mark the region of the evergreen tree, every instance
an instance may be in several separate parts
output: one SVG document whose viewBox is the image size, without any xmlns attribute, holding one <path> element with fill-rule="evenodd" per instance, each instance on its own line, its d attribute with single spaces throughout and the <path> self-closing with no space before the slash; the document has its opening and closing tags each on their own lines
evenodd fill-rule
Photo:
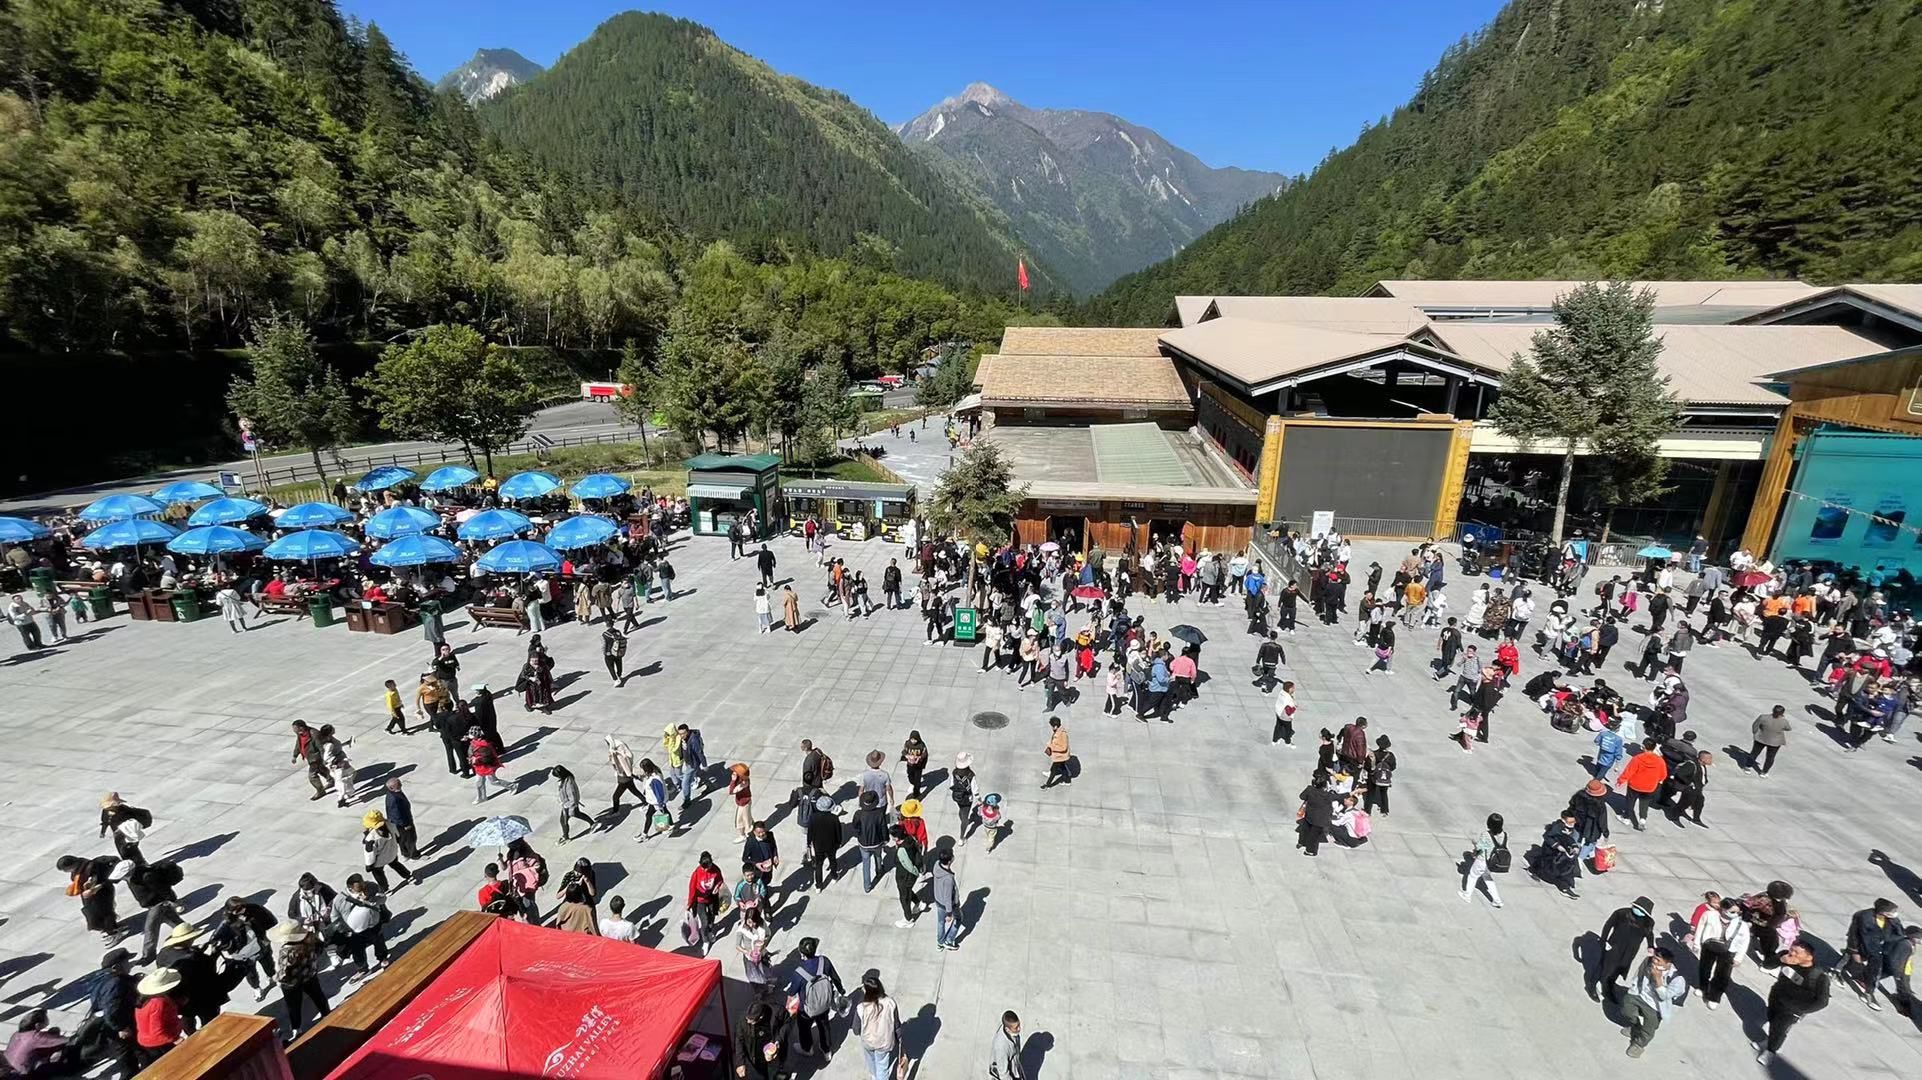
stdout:
<svg viewBox="0 0 1922 1080">
<path fill-rule="evenodd" d="M 1656 362 L 1663 346 L 1653 333 L 1654 292 L 1636 291 L 1624 282 L 1582 284 L 1555 302 L 1556 326 L 1535 333 L 1530 354 L 1516 354 L 1502 379 L 1501 394 L 1490 417 L 1499 432 L 1520 441 L 1524 449 L 1543 442 L 1563 453 L 1550 542 L 1560 544 L 1577 453 L 1587 450 L 1608 460 L 1609 484 L 1618 495 L 1642 495 L 1659 488 L 1667 463 L 1649 450 L 1681 424 L 1681 410 Z"/>
<path fill-rule="evenodd" d="M 943 475 L 926 509 L 931 527 L 942 535 L 958 535 L 969 541 L 997 546 L 1010 540 L 1014 520 L 1026 496 L 1027 487 L 1014 488 L 1012 468 L 994 443 L 982 440 L 969 447 Z"/>
<path fill-rule="evenodd" d="M 644 456 L 651 460 L 651 452 L 648 448 L 647 424 L 651 422 L 659 394 L 658 377 L 641 354 L 632 338 L 623 343 L 616 378 L 623 386 L 623 392 L 614 402 L 617 412 L 625 419 L 635 424 L 640 433 Z"/>
</svg>

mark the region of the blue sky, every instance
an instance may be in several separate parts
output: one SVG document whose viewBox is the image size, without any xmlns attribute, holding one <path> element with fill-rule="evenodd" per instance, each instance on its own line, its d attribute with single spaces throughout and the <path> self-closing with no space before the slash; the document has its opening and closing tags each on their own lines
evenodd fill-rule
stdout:
<svg viewBox="0 0 1922 1080">
<path fill-rule="evenodd" d="M 1209 163 L 1302 172 L 1406 99 L 1446 46 L 1490 20 L 1503 0 L 1300 0 L 1172 2 L 1032 0 L 1022 5 L 883 0 L 663 0 L 645 7 L 704 23 L 726 41 L 787 73 L 843 92 L 891 124 L 910 118 L 973 81 L 986 81 L 1029 106 L 1109 111 L 1155 130 Z M 601 0 L 337 0 L 343 12 L 380 25 L 429 80 L 464 62 L 478 47 L 509 47 L 548 65 L 610 15 L 633 6 Z"/>
</svg>

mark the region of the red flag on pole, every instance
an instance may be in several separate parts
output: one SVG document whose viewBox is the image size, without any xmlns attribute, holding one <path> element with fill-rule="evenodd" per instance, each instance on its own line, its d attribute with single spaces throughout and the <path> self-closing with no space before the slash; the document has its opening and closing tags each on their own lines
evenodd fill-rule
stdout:
<svg viewBox="0 0 1922 1080">
<path fill-rule="evenodd" d="M 1030 286 L 1029 276 L 1025 267 L 1025 259 L 1018 258 L 1017 280 L 1019 289 L 1023 291 L 1029 290 Z"/>
</svg>

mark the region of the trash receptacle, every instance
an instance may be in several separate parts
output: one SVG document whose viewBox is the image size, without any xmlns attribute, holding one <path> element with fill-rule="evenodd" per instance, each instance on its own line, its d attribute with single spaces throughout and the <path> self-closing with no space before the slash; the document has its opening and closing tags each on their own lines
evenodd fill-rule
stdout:
<svg viewBox="0 0 1922 1080">
<path fill-rule="evenodd" d="M 197 594 L 190 590 L 177 590 L 172 593 L 170 600 L 176 622 L 188 622 L 197 621 L 203 614 Z"/>
<path fill-rule="evenodd" d="M 90 618 L 96 620 L 110 617 L 113 613 L 111 590 L 107 586 L 98 585 L 89 589 L 88 600 Z"/>
<path fill-rule="evenodd" d="M 313 623 L 317 627 L 332 626 L 336 621 L 333 611 L 332 597 L 324 594 L 312 597 L 309 601 L 309 610 Z"/>
<path fill-rule="evenodd" d="M 31 567 L 28 572 L 28 581 L 33 591 L 43 596 L 52 595 L 55 590 L 55 577 L 54 570 L 50 567 Z"/>
<path fill-rule="evenodd" d="M 954 629 L 954 641 L 959 642 L 972 642 L 976 640 L 977 632 L 977 609 L 970 607 L 959 607 L 955 610 Z"/>
</svg>

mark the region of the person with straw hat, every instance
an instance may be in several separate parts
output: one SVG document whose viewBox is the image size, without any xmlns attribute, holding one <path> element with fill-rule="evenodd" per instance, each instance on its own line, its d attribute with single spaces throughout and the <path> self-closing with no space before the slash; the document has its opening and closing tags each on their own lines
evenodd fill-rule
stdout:
<svg viewBox="0 0 1922 1080">
<path fill-rule="evenodd" d="M 289 1027 L 289 1038 L 298 1037 L 302 1026 L 303 999 L 312 1001 L 316 1009 L 316 1019 L 326 1017 L 332 1010 L 318 978 L 317 962 L 319 950 L 319 940 L 309 929 L 297 923 L 284 921 L 274 925 L 267 933 L 267 939 L 275 950 L 275 979 L 281 989 Z"/>
<path fill-rule="evenodd" d="M 111 834 L 116 851 L 121 859 L 130 860 L 138 864 L 145 864 L 139 845 L 153 824 L 153 816 L 149 811 L 126 803 L 117 792 L 109 792 L 100 801 L 100 820 L 99 835 L 104 838 Z"/>
<path fill-rule="evenodd" d="M 217 1016 L 229 1000 L 229 993 L 211 955 L 207 952 L 206 931 L 186 923 L 175 925 L 155 958 L 156 967 L 176 971 L 182 980 L 178 995 L 182 1008 L 182 1019 L 185 1030 L 190 1033 Z"/>
<path fill-rule="evenodd" d="M 181 1014 L 173 995 L 183 981 L 177 970 L 166 968 L 156 968 L 140 979 L 135 987 L 141 998 L 135 1012 L 137 1055 L 142 1067 L 149 1066 L 156 1062 L 180 1040 L 183 1034 Z"/>
</svg>

